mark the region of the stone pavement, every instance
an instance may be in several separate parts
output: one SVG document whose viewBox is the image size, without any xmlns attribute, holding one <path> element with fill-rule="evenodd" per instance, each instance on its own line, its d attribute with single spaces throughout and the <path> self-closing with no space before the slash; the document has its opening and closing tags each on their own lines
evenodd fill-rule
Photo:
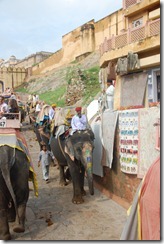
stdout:
<svg viewBox="0 0 164 244">
<path fill-rule="evenodd" d="M 78 205 L 74 205 L 71 201 L 73 193 L 71 183 L 67 186 L 63 187 L 59 186 L 59 170 L 55 167 L 50 167 L 50 183 L 47 184 L 42 178 L 42 173 L 41 166 L 39 169 L 37 166 L 39 147 L 33 130 L 25 130 L 23 133 L 27 141 L 29 149 L 33 162 L 35 171 L 37 175 L 39 190 L 39 196 L 35 198 L 33 190 L 30 190 L 30 197 L 27 205 L 26 220 L 26 232 L 18 234 L 14 233 L 11 229 L 12 239 L 15 240 L 68 240 L 119 240 L 121 234 L 126 220 L 126 209 L 104 195 L 96 189 L 94 196 L 89 195 L 88 189 L 86 183 L 85 189 L 87 194 L 84 198 L 85 203 Z M 30 181 L 30 189 L 34 189 L 32 184 Z"/>
</svg>

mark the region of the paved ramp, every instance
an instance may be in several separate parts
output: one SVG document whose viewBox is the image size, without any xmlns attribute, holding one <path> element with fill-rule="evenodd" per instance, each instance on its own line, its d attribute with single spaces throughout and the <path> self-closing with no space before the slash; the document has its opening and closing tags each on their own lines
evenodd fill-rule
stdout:
<svg viewBox="0 0 164 244">
<path fill-rule="evenodd" d="M 39 188 L 39 197 L 36 198 L 33 191 L 30 191 L 30 195 L 28 203 L 26 217 L 27 217 L 26 224 L 26 232 L 18 234 L 12 232 L 12 238 L 16 240 L 90 240 L 119 240 L 124 224 L 126 221 L 126 210 L 115 202 L 107 197 L 97 190 L 95 188 L 95 195 L 93 196 L 89 195 L 87 183 L 85 189 L 87 194 L 84 198 L 85 202 L 80 205 L 75 205 L 71 203 L 72 195 L 72 183 L 65 187 L 59 186 L 59 170 L 55 167 L 50 167 L 50 183 L 46 184 L 42 177 L 42 169 L 37 167 L 37 159 L 39 151 L 39 147 L 37 142 L 35 139 L 35 135 L 32 130 L 25 130 L 24 132 L 29 148 L 38 180 Z M 30 188 L 33 188 L 30 181 Z"/>
</svg>

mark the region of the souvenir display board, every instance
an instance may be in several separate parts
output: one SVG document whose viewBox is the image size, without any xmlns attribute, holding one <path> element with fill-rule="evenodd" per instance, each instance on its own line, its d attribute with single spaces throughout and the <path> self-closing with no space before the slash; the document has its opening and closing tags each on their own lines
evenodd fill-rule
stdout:
<svg viewBox="0 0 164 244">
<path fill-rule="evenodd" d="M 138 109 L 133 109 L 129 110 L 125 110 L 120 112 L 119 115 L 119 143 L 120 157 L 121 171 L 126 173 L 133 174 L 137 174 L 138 168 Z"/>
</svg>

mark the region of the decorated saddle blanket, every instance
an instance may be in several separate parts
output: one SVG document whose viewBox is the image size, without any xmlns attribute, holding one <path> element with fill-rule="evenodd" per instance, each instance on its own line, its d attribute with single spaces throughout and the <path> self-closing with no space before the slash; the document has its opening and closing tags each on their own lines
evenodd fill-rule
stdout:
<svg viewBox="0 0 164 244">
<path fill-rule="evenodd" d="M 17 129 L 5 128 L 0 129 L 0 146 L 2 146 L 6 145 L 19 150 L 25 152 L 30 165 L 29 171 L 30 169 L 29 176 L 29 181 L 32 181 L 33 183 L 35 194 L 37 197 L 38 195 L 38 185 L 35 172 L 33 167 L 31 158 L 27 145 L 27 143 L 24 137 L 21 132 Z"/>
</svg>

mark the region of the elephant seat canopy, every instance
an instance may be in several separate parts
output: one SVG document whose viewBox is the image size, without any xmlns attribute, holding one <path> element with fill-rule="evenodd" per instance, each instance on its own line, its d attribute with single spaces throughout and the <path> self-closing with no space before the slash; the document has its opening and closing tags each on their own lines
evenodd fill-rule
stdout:
<svg viewBox="0 0 164 244">
<path fill-rule="evenodd" d="M 56 108 L 55 112 L 55 116 L 54 120 L 55 120 L 54 126 L 58 126 L 66 124 L 68 120 L 72 118 L 76 112 L 75 111 L 75 107 L 71 106 L 67 106 L 69 107 L 60 108 Z"/>
</svg>

